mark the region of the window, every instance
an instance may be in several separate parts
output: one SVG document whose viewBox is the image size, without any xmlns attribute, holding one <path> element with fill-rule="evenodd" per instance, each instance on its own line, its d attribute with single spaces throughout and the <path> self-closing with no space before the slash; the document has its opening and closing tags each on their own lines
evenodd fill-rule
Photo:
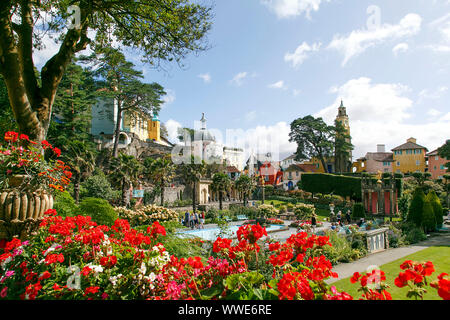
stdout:
<svg viewBox="0 0 450 320">
<path fill-rule="evenodd" d="M 299 172 L 297 170 L 296 174 L 297 178 L 299 176 Z"/>
<path fill-rule="evenodd" d="M 398 160 L 397 162 L 397 166 L 400 166 L 400 162 Z"/>
<path fill-rule="evenodd" d="M 420 160 L 416 160 L 416 165 L 419 166 L 420 164 Z"/>
<path fill-rule="evenodd" d="M 445 168 L 445 167 L 442 163 L 440 166 L 441 171 L 442 170 L 446 169 Z"/>
<path fill-rule="evenodd" d="M 435 156 L 435 160 L 439 160 L 439 156 Z"/>
</svg>

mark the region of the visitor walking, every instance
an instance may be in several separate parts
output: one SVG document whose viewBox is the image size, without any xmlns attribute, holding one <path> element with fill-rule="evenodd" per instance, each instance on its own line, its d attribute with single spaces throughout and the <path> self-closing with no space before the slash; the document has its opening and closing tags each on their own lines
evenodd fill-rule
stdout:
<svg viewBox="0 0 450 320">
<path fill-rule="evenodd" d="M 204 229 L 205 215 L 206 214 L 202 211 L 200 214 L 200 225 L 201 229 Z"/>
<path fill-rule="evenodd" d="M 199 227 L 199 216 L 197 212 L 195 212 L 194 215 L 194 224 L 196 229 L 200 228 Z"/>
</svg>

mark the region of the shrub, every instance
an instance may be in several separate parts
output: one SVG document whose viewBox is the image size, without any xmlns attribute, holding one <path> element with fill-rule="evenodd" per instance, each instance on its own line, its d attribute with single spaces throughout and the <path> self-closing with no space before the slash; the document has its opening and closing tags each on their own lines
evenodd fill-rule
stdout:
<svg viewBox="0 0 450 320">
<path fill-rule="evenodd" d="M 110 183 L 107 178 L 103 172 L 99 172 L 98 174 L 88 177 L 82 184 L 81 195 L 80 193 L 81 198 L 99 198 L 104 199 L 109 201 L 118 198 L 120 195 L 120 191 L 116 191 L 112 188 Z"/>
<path fill-rule="evenodd" d="M 407 220 L 414 223 L 419 228 L 422 224 L 422 215 L 425 199 L 425 195 L 422 189 L 422 188 L 419 187 L 415 189 L 415 190 L 412 197 L 408 212 Z"/>
<path fill-rule="evenodd" d="M 260 216 L 271 217 L 272 217 L 276 216 L 279 212 L 273 205 L 269 205 L 265 204 L 259 206 L 258 209 Z"/>
<path fill-rule="evenodd" d="M 78 210 L 78 206 L 76 205 L 75 201 L 70 194 L 66 191 L 65 192 L 61 192 L 57 194 L 55 198 L 55 202 L 53 208 L 57 210 L 58 214 L 63 217 L 74 216 Z"/>
<path fill-rule="evenodd" d="M 404 239 L 407 244 L 413 244 L 427 239 L 427 238 L 421 227 L 417 227 L 413 222 L 404 222 L 399 225 L 402 231 L 402 234 L 405 235 L 405 239 Z"/>
<path fill-rule="evenodd" d="M 91 216 L 92 220 L 96 223 L 109 226 L 114 224 L 114 223 L 119 217 L 112 206 L 107 201 L 103 199 L 93 198 L 84 198 L 79 205 L 80 211 L 83 215 L 87 216 Z"/>
<path fill-rule="evenodd" d="M 365 216 L 365 209 L 363 204 L 361 203 L 356 203 L 353 205 L 352 212 L 352 218 L 356 220 L 357 219 L 364 218 Z"/>
<path fill-rule="evenodd" d="M 300 203 L 296 205 L 294 209 L 294 212 L 296 216 L 299 220 L 309 220 L 315 213 L 315 209 L 314 205 L 308 204 Z"/>
</svg>

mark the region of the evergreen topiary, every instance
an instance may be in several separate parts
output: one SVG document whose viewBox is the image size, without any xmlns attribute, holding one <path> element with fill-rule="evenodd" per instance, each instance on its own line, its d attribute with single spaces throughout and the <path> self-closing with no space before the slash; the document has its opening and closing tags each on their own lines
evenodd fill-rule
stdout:
<svg viewBox="0 0 450 320">
<path fill-rule="evenodd" d="M 425 201 L 423 206 L 422 221 L 422 226 L 425 232 L 435 231 L 436 227 L 436 221 L 434 212 L 432 204 L 430 201 Z"/>
<path fill-rule="evenodd" d="M 58 215 L 62 217 L 75 216 L 77 213 L 78 207 L 75 202 L 75 201 L 70 194 L 66 191 L 62 192 L 59 192 L 55 198 L 55 202 L 53 208 L 57 211 Z"/>
<path fill-rule="evenodd" d="M 423 210 L 424 206 L 425 198 L 426 197 L 424 193 L 422 188 L 419 187 L 415 189 L 415 190 L 412 197 L 408 212 L 407 220 L 414 223 L 417 227 L 421 227 L 422 225 Z"/>
<path fill-rule="evenodd" d="M 353 219 L 357 219 L 364 218 L 365 216 L 365 209 L 362 203 L 356 203 L 353 205 L 352 212 L 352 217 Z"/>
<path fill-rule="evenodd" d="M 428 194 L 426 198 L 426 200 L 430 202 L 433 208 L 434 214 L 435 214 L 436 224 L 437 227 L 441 227 L 443 223 L 443 208 L 439 198 L 433 189 Z"/>
</svg>

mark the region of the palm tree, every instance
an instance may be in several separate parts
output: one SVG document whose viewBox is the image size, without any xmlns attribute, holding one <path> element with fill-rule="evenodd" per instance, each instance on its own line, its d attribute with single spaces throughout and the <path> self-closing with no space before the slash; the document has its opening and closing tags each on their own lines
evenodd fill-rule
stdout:
<svg viewBox="0 0 450 320">
<path fill-rule="evenodd" d="M 141 170 L 141 165 L 137 159 L 133 156 L 120 153 L 118 157 L 111 159 L 110 175 L 113 181 L 114 182 L 121 187 L 122 193 L 122 206 L 128 206 L 130 202 L 129 194 L 129 190 L 132 185 L 138 181 Z"/>
<path fill-rule="evenodd" d="M 211 186 L 213 191 L 217 192 L 219 196 L 219 209 L 222 210 L 223 194 L 230 189 L 231 185 L 231 180 L 227 174 L 220 172 L 213 175 L 212 184 Z"/>
<path fill-rule="evenodd" d="M 88 145 L 84 142 L 76 140 L 72 141 L 69 140 L 64 148 L 65 150 L 64 154 L 62 158 L 65 163 L 70 166 L 73 175 L 74 187 L 74 199 L 77 204 L 79 201 L 79 197 L 81 180 L 88 175 L 94 170 L 95 166 L 95 157 L 94 152 L 90 150 Z"/>
<path fill-rule="evenodd" d="M 160 187 L 161 193 L 161 206 L 165 205 L 164 204 L 164 193 L 165 187 L 169 181 L 173 180 L 175 170 L 175 166 L 172 161 L 170 155 L 166 155 L 157 159 L 149 158 L 144 159 L 144 172 L 154 184 Z"/>
<path fill-rule="evenodd" d="M 256 184 L 253 178 L 247 175 L 241 175 L 235 182 L 236 189 L 240 192 L 243 198 L 244 206 L 247 206 L 247 197 L 254 189 Z"/>
<path fill-rule="evenodd" d="M 205 174 L 206 172 L 206 166 L 204 161 L 199 161 L 194 158 L 192 155 L 190 163 L 183 163 L 181 166 L 181 170 L 184 182 L 188 185 L 192 185 L 192 202 L 194 214 L 196 211 L 196 185 Z"/>
</svg>

